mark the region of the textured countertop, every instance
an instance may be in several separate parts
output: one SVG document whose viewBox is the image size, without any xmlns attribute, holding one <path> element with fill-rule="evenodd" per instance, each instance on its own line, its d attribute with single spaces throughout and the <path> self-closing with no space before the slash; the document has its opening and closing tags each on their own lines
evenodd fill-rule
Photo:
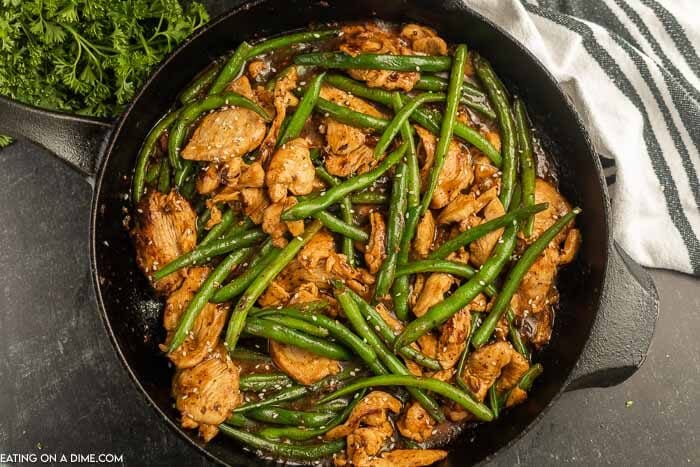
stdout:
<svg viewBox="0 0 700 467">
<path fill-rule="evenodd" d="M 208 461 L 168 428 L 137 392 L 117 358 L 96 309 L 89 270 L 88 237 L 91 188 L 77 173 L 42 149 L 23 141 L 0 152 L 0 412 L 0 454 L 120 453 L 126 465 L 207 465 Z M 499 453 L 491 465 L 557 465 L 566 463 L 589 465 L 669 465 L 700 464 L 700 418 L 697 356 L 700 352 L 700 279 L 665 271 L 651 271 L 660 295 L 660 317 L 647 361 L 640 371 L 618 387 L 582 390 L 564 394 L 534 428 L 510 449 Z M 209 1 L 214 13 L 235 2 Z"/>
</svg>

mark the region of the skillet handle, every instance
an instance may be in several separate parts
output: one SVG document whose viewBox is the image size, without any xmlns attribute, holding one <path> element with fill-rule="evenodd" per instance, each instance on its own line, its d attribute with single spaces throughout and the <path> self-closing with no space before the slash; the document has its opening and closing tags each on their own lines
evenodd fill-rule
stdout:
<svg viewBox="0 0 700 467">
<path fill-rule="evenodd" d="M 658 314 L 659 303 L 657 290 L 650 276 L 643 268 L 633 261 L 617 243 L 613 242 L 610 253 L 605 285 L 602 295 L 601 306 L 592 328 L 590 337 L 578 362 L 569 378 L 566 391 L 589 387 L 606 387 L 618 384 L 630 377 L 644 362 L 651 342 Z"/>
<path fill-rule="evenodd" d="M 7 134 L 11 136 L 30 140 L 44 147 L 87 177 L 94 176 L 109 136 L 113 127 L 108 121 L 50 111 L 25 105 L 0 96 L 0 134 Z"/>
</svg>

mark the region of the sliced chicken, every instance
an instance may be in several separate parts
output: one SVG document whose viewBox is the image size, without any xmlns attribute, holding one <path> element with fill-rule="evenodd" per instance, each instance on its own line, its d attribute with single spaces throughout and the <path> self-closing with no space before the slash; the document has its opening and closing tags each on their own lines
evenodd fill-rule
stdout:
<svg viewBox="0 0 700 467">
<path fill-rule="evenodd" d="M 525 358 L 515 350 L 508 341 L 498 341 L 491 344 L 486 345 L 474 351 L 469 355 L 463 377 L 479 401 L 483 401 L 489 388 L 500 378 L 503 380 L 502 387 L 512 387 L 529 368 L 529 364 Z"/>
<path fill-rule="evenodd" d="M 431 437 L 436 426 L 436 422 L 424 408 L 417 402 L 412 402 L 398 421 L 396 425 L 401 435 L 407 438 L 420 443 L 425 441 Z"/>
<path fill-rule="evenodd" d="M 423 315 L 433 306 L 443 300 L 445 295 L 456 282 L 454 278 L 450 274 L 440 273 L 433 273 L 428 277 L 423 286 L 412 310 L 415 316 L 419 317 Z"/>
<path fill-rule="evenodd" d="M 181 154 L 184 159 L 198 161 L 210 161 L 219 162 L 242 156 L 257 148 L 262 142 L 266 132 L 266 126 L 262 117 L 253 111 L 245 108 L 232 106 L 222 108 L 203 117 L 194 132 Z M 243 76 L 229 86 L 229 89 L 251 99 L 255 98 L 247 77 Z"/>
<path fill-rule="evenodd" d="M 208 303 L 201 310 L 185 340 L 174 352 L 168 353 L 168 357 L 177 368 L 191 368 L 199 363 L 218 345 L 219 337 L 227 318 L 229 305 Z M 182 315 L 201 285 L 211 272 L 209 267 L 194 267 L 187 270 L 187 276 L 179 289 L 174 292 L 167 298 L 164 313 L 164 326 L 167 332 L 166 343 L 160 347 L 165 352 L 179 324 Z"/>
<path fill-rule="evenodd" d="M 440 329 L 440 336 L 437 348 L 437 358 L 443 369 L 449 369 L 454 367 L 457 363 L 465 347 L 465 343 L 470 331 L 471 315 L 468 305 L 451 317 Z"/>
<path fill-rule="evenodd" d="M 314 189 L 315 169 L 310 157 L 308 142 L 303 138 L 297 138 L 282 145 L 272 156 L 265 176 L 265 180 L 268 188 L 268 195 L 273 203 L 283 201 L 287 196 L 288 192 L 294 195 L 303 195 L 308 194 Z"/>
<path fill-rule="evenodd" d="M 432 56 L 441 55 L 447 55 L 448 51 L 447 45 L 445 41 L 437 35 L 436 31 L 427 27 L 414 24 L 407 24 L 401 31 L 400 36 L 410 42 L 413 51 Z"/>
<path fill-rule="evenodd" d="M 325 436 L 326 440 L 331 440 L 346 437 L 347 445 L 346 450 L 347 462 L 355 466 L 371 465 L 370 462 L 374 456 L 378 455 L 393 435 L 394 429 L 388 418 L 389 411 L 397 415 L 401 409 L 401 402 L 384 391 L 373 391 L 366 396 L 357 404 L 344 424 L 330 430 Z"/>
<path fill-rule="evenodd" d="M 370 215 L 371 234 L 364 256 L 367 266 L 371 274 L 376 274 L 386 257 L 386 224 L 382 215 L 377 211 L 373 211 Z"/>
<path fill-rule="evenodd" d="M 436 235 L 436 224 L 431 211 L 430 210 L 426 210 L 417 227 L 413 247 L 414 251 L 419 258 L 425 258 L 429 254 Z"/>
<path fill-rule="evenodd" d="M 269 206 L 270 202 L 263 188 L 242 188 L 240 191 L 240 196 L 242 199 L 244 208 L 244 212 L 255 224 L 261 224 L 263 221 L 265 209 Z"/>
<path fill-rule="evenodd" d="M 494 187 L 500 187 L 501 177 L 501 173 L 499 169 L 493 165 L 487 157 L 482 155 L 479 155 L 474 158 L 474 185 L 479 191 L 483 193 Z"/>
<path fill-rule="evenodd" d="M 330 281 L 334 279 L 344 280 L 348 286 L 362 296 L 367 296 L 369 292 L 369 287 L 374 281 L 373 276 L 363 269 L 350 267 L 343 255 L 337 253 L 333 236 L 325 230 L 321 230 L 302 248 L 293 261 L 288 264 L 271 284 L 260 299 L 260 305 L 265 306 L 275 306 L 284 305 L 300 286 L 311 282 L 321 291 L 326 291 L 332 288 Z"/>
<path fill-rule="evenodd" d="M 418 467 L 429 466 L 446 458 L 448 454 L 446 450 L 428 449 L 404 449 L 402 450 L 396 450 L 382 453 L 379 458 L 371 460 L 369 466 L 374 467 Z"/>
<path fill-rule="evenodd" d="M 500 238 L 505 228 L 500 228 L 489 233 L 476 240 L 469 245 L 470 255 L 470 261 L 477 266 L 481 266 L 488 259 Z M 484 219 L 483 222 L 487 222 L 493 219 L 504 215 L 505 213 L 503 206 L 498 198 L 493 198 L 486 207 L 483 212 Z"/>
<path fill-rule="evenodd" d="M 274 362 L 277 367 L 296 381 L 305 385 L 310 385 L 328 376 L 338 374 L 342 368 L 340 362 L 315 354 L 295 346 L 283 344 L 270 340 L 269 343 L 269 352 Z"/>
<path fill-rule="evenodd" d="M 287 114 L 287 107 L 298 105 L 299 99 L 292 93 L 297 86 L 298 75 L 295 67 L 291 67 L 281 78 L 276 81 L 273 93 L 273 101 L 275 112 L 275 116 L 267 133 L 260 147 L 260 162 L 265 163 L 274 150 L 277 142 L 281 126 Z"/>
<path fill-rule="evenodd" d="M 400 401 L 391 395 L 383 391 L 375 390 L 366 395 L 353 409 L 347 420 L 342 424 L 332 429 L 326 433 L 325 439 L 332 440 L 346 437 L 362 425 L 367 426 L 378 426 L 387 421 L 389 412 L 396 414 L 400 412 L 402 405 Z"/>
<path fill-rule="evenodd" d="M 548 208 L 534 215 L 533 235 L 526 241 L 531 242 L 535 240 L 545 231 L 555 223 L 559 218 L 567 213 L 571 210 L 571 206 L 568 202 L 557 190 L 551 183 L 537 177 L 535 187 L 535 204 L 544 203 L 548 203 Z M 566 229 L 559 236 L 560 239 L 566 236 Z"/>
<path fill-rule="evenodd" d="M 374 157 L 372 148 L 364 144 L 346 154 L 329 154 L 325 157 L 324 162 L 326 168 L 329 173 L 338 177 L 346 178 L 354 174 L 361 174 L 367 172 L 376 165 L 377 161 Z"/>
<path fill-rule="evenodd" d="M 437 221 L 441 224 L 458 223 L 461 224 L 472 216 L 476 215 L 492 201 L 498 197 L 498 192 L 496 187 L 482 193 L 477 190 L 466 194 L 460 194 L 441 211 Z"/>
<path fill-rule="evenodd" d="M 240 404 L 241 400 L 239 389 L 239 369 L 229 357 L 221 344 L 204 360 L 192 368 L 180 370 L 175 374 L 173 382 L 173 395 L 176 400 L 176 407 L 182 414 L 181 424 L 183 428 L 199 428 L 200 435 L 207 441 L 213 438 L 218 432 L 218 425 L 225 421 L 231 414 L 234 408 Z"/>
<path fill-rule="evenodd" d="M 430 208 L 439 209 L 444 207 L 458 196 L 462 190 L 470 186 L 473 179 L 471 156 L 468 150 L 453 139 L 450 144 L 439 176 L 437 186 L 431 200 Z M 416 128 L 421 141 L 421 145 L 425 154 L 425 159 L 421 170 L 422 186 L 426 188 L 429 174 L 433 166 L 437 139 L 434 135 L 418 125 Z"/>
<path fill-rule="evenodd" d="M 192 250 L 196 244 L 196 221 L 197 217 L 189 202 L 175 191 L 165 194 L 155 191 L 150 191 L 142 199 L 137 207 L 135 214 L 135 223 L 130 233 L 135 245 L 137 264 L 151 282 L 157 293 L 167 294 L 177 289 L 182 282 L 186 274 L 186 270 L 182 269 L 171 274 L 158 281 L 154 282 L 151 275 L 171 261 L 183 254 Z"/>
<path fill-rule="evenodd" d="M 340 50 L 352 56 L 362 53 L 408 55 L 413 55 L 412 49 L 406 45 L 405 40 L 401 40 L 395 33 L 374 23 L 347 26 L 343 27 L 343 36 L 344 42 L 340 46 Z M 409 92 L 420 78 L 420 72 L 402 72 L 382 70 L 352 69 L 347 72 L 354 78 L 365 82 L 370 87 L 379 87 L 389 90 L 401 89 Z"/>
<path fill-rule="evenodd" d="M 288 198 L 270 205 L 265 209 L 263 216 L 262 227 L 263 231 L 271 236 L 274 245 L 281 248 L 287 245 L 287 241 L 285 235 L 288 231 L 294 236 L 302 235 L 304 228 L 304 220 L 290 221 L 282 221 L 280 218 L 282 212 L 298 203 L 294 197 L 288 197 Z"/>
<path fill-rule="evenodd" d="M 196 180 L 196 189 L 199 194 L 207 195 L 213 192 L 221 185 L 220 170 L 217 164 L 211 163 L 206 166 L 206 168 L 199 173 Z"/>
</svg>

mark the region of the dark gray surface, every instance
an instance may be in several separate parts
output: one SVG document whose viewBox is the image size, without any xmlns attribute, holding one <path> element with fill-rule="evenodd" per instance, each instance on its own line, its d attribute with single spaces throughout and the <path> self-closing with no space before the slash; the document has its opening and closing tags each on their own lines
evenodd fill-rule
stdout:
<svg viewBox="0 0 700 467">
<path fill-rule="evenodd" d="M 128 465 L 199 465 L 207 462 L 166 427 L 135 391 L 114 352 L 96 310 L 90 282 L 87 242 L 89 219 L 90 187 L 79 175 L 41 149 L 23 142 L 0 152 L 0 372 L 0 453 L 87 453 L 110 452 L 121 454 Z M 700 318 L 700 281 L 680 274 L 656 270 L 653 274 L 661 297 L 661 314 L 648 359 L 642 369 L 623 385 L 605 389 L 587 389 L 565 394 L 529 434 L 494 460 L 493 465 L 552 465 L 560 463 L 634 465 L 675 465 L 700 463 L 698 366 Z"/>
</svg>

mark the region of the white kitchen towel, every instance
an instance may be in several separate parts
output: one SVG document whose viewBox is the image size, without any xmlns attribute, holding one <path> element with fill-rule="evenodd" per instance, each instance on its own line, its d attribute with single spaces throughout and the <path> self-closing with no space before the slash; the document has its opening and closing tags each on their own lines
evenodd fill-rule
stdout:
<svg viewBox="0 0 700 467">
<path fill-rule="evenodd" d="M 614 237 L 636 261 L 645 266 L 670 269 L 700 275 L 700 129 L 700 12 L 700 0 L 464 0 L 476 10 L 505 29 L 533 52 L 555 76 L 584 119 L 603 164 L 612 199 Z"/>
</svg>

